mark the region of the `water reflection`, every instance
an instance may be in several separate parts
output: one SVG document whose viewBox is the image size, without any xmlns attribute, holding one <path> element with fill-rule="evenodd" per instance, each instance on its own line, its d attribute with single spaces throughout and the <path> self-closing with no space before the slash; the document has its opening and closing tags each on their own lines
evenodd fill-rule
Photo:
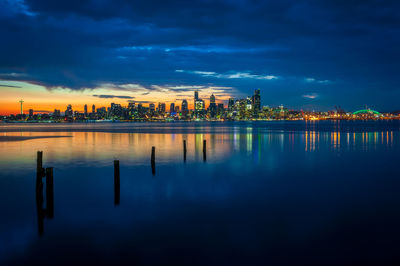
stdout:
<svg viewBox="0 0 400 266">
<path fill-rule="evenodd" d="M 12 133 L 14 132 L 2 133 L 8 136 L 21 135 L 27 137 L 50 136 L 60 136 L 60 138 L 40 138 L 22 141 L 7 141 L 0 142 L 0 149 L 8 151 L 0 154 L 0 167 L 4 167 L 6 171 L 19 168 L 22 163 L 30 167 L 31 155 L 37 150 L 43 150 L 46 154 L 46 160 L 53 165 L 69 165 L 102 166 L 107 166 L 117 157 L 123 164 L 138 165 L 148 165 L 149 151 L 153 145 L 157 150 L 157 163 L 161 164 L 176 163 L 182 160 L 186 162 L 194 162 L 207 161 L 211 163 L 217 163 L 225 160 L 230 156 L 244 150 L 249 157 L 253 158 L 255 162 L 261 162 L 267 151 L 303 150 L 307 153 L 322 150 L 331 150 L 337 152 L 349 151 L 359 149 L 364 151 L 382 149 L 382 143 L 389 149 L 397 142 L 397 131 L 363 132 L 343 132 L 339 131 L 325 132 L 310 130 L 302 132 L 279 132 L 259 134 L 259 130 L 248 128 L 246 133 L 241 133 L 237 130 L 233 130 L 231 134 L 148 134 L 126 133 L 80 132 L 48 132 L 44 133 L 34 132 Z M 152 172 L 155 173 L 155 167 L 152 167 Z"/>
<path fill-rule="evenodd" d="M 45 168 L 37 167 L 36 180 L 36 205 L 38 224 L 38 232 L 40 236 L 44 234 L 44 220 L 46 216 L 49 219 L 53 219 L 54 215 L 54 192 L 53 171 L 53 167 Z M 46 184 L 46 205 L 44 209 L 43 184 L 43 177 L 45 178 Z M 42 153 L 38 154 L 38 159 Z M 38 160 L 38 166 L 40 161 Z"/>
</svg>

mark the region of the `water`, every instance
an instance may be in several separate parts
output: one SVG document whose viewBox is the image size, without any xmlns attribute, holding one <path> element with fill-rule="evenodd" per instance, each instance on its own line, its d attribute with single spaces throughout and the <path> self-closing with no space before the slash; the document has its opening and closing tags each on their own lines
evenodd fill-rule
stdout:
<svg viewBox="0 0 400 266">
<path fill-rule="evenodd" d="M 363 122 L 323 122 L 162 123 L 35 125 L 0 124 L 0 265 L 182 265 L 386 265 L 400 262 L 398 251 L 400 212 L 399 174 L 400 126 L 399 121 Z M 36 153 L 42 149 L 44 167 L 54 167 L 54 217 L 42 217 L 36 201 Z M 119 205 L 115 202 L 113 159 L 120 159 Z M 152 172 L 150 158 L 152 145 L 156 147 L 155 175 Z M 183 160 L 183 140 L 187 140 L 187 158 Z M 206 161 L 203 157 L 203 140 L 207 140 Z M 44 186 L 43 209 L 46 209 L 46 186 Z M 43 218 L 43 228 L 39 230 L 39 222 Z"/>
</svg>

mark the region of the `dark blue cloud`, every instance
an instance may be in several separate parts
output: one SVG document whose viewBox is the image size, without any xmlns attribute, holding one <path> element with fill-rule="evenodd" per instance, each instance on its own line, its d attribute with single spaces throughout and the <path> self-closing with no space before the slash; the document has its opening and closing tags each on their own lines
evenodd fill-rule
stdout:
<svg viewBox="0 0 400 266">
<path fill-rule="evenodd" d="M 326 109 L 338 104 L 350 110 L 367 104 L 379 109 L 398 109 L 397 99 L 400 95 L 400 79 L 398 73 L 400 31 L 399 1 L 379 0 L 308 0 L 304 1 L 212 0 L 173 1 L 81 0 L 21 0 L 15 1 L 7 0 L 0 3 L 0 33 L 2 37 L 0 44 L 0 73 L 17 73 L 25 75 L 0 76 L 3 80 L 25 80 L 48 87 L 64 87 L 74 89 L 95 88 L 104 83 L 121 84 L 138 84 L 151 90 L 156 85 L 178 86 L 183 85 L 216 86 L 233 87 L 243 94 L 250 94 L 254 88 L 261 88 L 263 103 L 271 105 L 284 104 L 293 107 L 311 106 Z"/>
</svg>

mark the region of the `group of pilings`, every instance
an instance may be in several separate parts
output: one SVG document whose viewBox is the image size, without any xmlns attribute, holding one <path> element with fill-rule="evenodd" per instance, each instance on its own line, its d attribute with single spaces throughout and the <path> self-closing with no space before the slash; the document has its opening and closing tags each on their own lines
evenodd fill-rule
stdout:
<svg viewBox="0 0 400 266">
<path fill-rule="evenodd" d="M 119 205 L 120 201 L 120 175 L 119 160 L 114 160 L 114 203 L 115 205 Z M 152 146 L 151 153 L 151 166 L 153 177 L 155 174 L 155 146 Z M 187 144 L 186 140 L 183 140 L 183 156 L 184 162 L 186 162 L 187 152 Z M 203 161 L 206 161 L 206 140 L 203 140 Z"/>
<path fill-rule="evenodd" d="M 40 235 L 42 235 L 44 231 L 44 218 L 46 217 L 50 219 L 54 217 L 54 200 L 53 167 L 43 168 L 43 152 L 38 150 L 37 155 L 37 165 L 36 188 L 36 198 L 38 218 L 38 230 Z M 114 160 L 114 204 L 119 206 L 120 202 L 120 173 L 119 160 Z M 152 174 L 155 175 L 155 146 L 153 146 L 151 150 L 151 164 Z M 46 208 L 43 208 L 44 199 L 43 196 L 43 178 L 45 178 L 46 186 Z M 187 144 L 186 140 L 183 140 L 183 156 L 184 162 L 186 162 L 187 152 Z M 203 140 L 203 161 L 206 161 L 206 140 Z"/>
<path fill-rule="evenodd" d="M 38 221 L 38 229 L 39 235 L 42 235 L 44 231 L 44 218 L 52 219 L 54 216 L 54 192 L 53 171 L 53 167 L 43 168 L 43 152 L 38 150 L 37 155 L 37 160 L 36 183 L 36 201 Z M 43 178 L 45 178 L 46 190 L 46 208 L 43 208 L 44 199 L 43 194 Z"/>
</svg>

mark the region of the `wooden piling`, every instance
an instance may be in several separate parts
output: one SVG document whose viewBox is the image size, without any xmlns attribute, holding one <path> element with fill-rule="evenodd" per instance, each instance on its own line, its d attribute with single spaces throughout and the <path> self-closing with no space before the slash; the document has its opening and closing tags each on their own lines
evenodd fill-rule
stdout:
<svg viewBox="0 0 400 266">
<path fill-rule="evenodd" d="M 43 165 L 43 152 L 41 151 L 37 151 L 37 174 L 43 176 L 44 172 Z"/>
<path fill-rule="evenodd" d="M 53 173 L 53 168 L 51 167 L 47 168 L 46 168 L 45 174 L 46 172 L 46 216 L 49 218 L 53 218 L 54 216 L 54 192 Z"/>
<path fill-rule="evenodd" d="M 203 160 L 206 161 L 206 140 L 203 140 Z"/>
<path fill-rule="evenodd" d="M 186 162 L 186 157 L 187 151 L 186 144 L 186 140 L 183 140 L 183 150 L 184 162 Z"/>
<path fill-rule="evenodd" d="M 114 160 L 114 203 L 115 205 L 119 205 L 120 201 L 120 173 L 119 164 L 119 160 Z"/>
</svg>

